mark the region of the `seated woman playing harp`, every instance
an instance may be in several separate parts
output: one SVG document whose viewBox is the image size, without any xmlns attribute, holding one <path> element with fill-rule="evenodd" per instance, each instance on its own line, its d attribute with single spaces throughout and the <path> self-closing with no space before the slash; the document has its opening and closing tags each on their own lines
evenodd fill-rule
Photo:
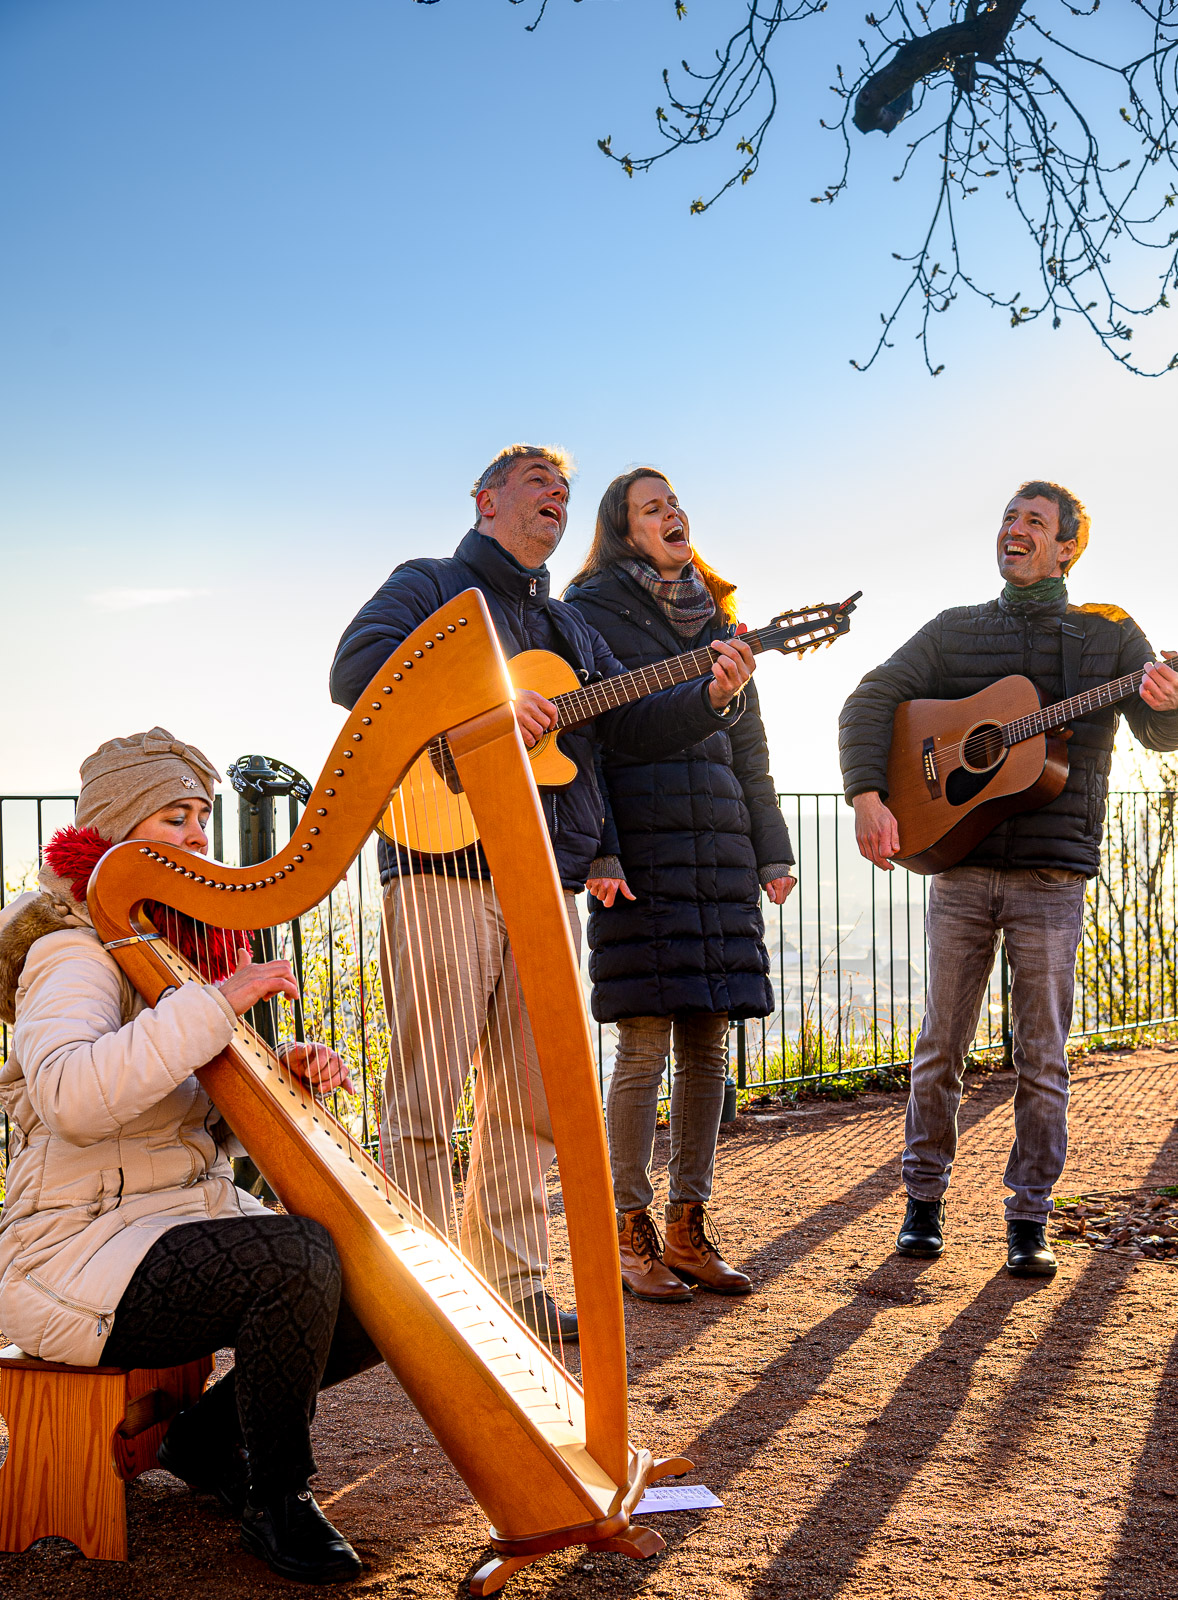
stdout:
<svg viewBox="0 0 1178 1600">
<path fill-rule="evenodd" d="M 98 938 L 88 916 L 85 887 L 100 856 L 122 839 L 153 841 L 207 854 L 206 826 L 217 774 L 200 752 L 159 728 L 105 744 L 83 763 L 76 823 L 50 840 L 37 892 L 23 895 L 0 913 L 0 1019 L 14 1027 L 11 1052 L 0 1073 L 0 1102 L 14 1127 L 0 1235 L 0 1327 L 28 1354 L 71 1364 L 158 1368 L 184 1364 L 229 1345 L 236 1366 L 172 1421 L 159 1453 L 160 1465 L 242 1517 L 242 1542 L 280 1574 L 312 1583 L 357 1577 L 362 1563 L 318 1508 L 308 1485 L 316 1469 L 309 1432 L 318 1391 L 380 1361 L 340 1294 L 339 1260 L 325 1228 L 309 1219 L 277 1214 L 235 1187 L 226 1148 L 230 1134 L 193 1073 L 227 1047 L 237 1019 L 259 1002 L 298 994 L 287 962 L 255 963 L 221 934 L 158 907 L 157 924 L 207 981 L 184 984 L 147 1008 Z M 320 1091 L 351 1087 L 338 1056 L 322 1044 L 289 1047 L 283 1065 Z"/>
</svg>

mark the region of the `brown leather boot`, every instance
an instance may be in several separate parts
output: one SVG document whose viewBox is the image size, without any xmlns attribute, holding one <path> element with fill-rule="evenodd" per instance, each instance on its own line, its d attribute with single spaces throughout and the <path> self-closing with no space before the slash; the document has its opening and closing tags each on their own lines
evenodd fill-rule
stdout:
<svg viewBox="0 0 1178 1600">
<path fill-rule="evenodd" d="M 694 1284 L 707 1291 L 724 1294 L 744 1294 L 751 1291 L 752 1281 L 748 1276 L 729 1266 L 720 1255 L 718 1237 L 705 1206 L 698 1203 L 690 1205 L 667 1204 L 665 1210 L 667 1232 L 663 1260 L 665 1266 L 686 1283 Z"/>
<path fill-rule="evenodd" d="M 617 1214 L 621 1273 L 623 1288 L 639 1299 L 662 1302 L 683 1302 L 692 1300 L 691 1290 L 682 1280 L 664 1266 L 661 1259 L 662 1242 L 656 1225 L 647 1208 L 636 1212 Z"/>
</svg>

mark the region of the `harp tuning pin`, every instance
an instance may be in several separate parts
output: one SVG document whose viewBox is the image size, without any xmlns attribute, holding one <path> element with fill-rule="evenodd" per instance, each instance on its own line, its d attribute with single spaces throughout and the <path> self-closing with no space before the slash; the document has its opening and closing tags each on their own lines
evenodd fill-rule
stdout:
<svg viewBox="0 0 1178 1600">
<path fill-rule="evenodd" d="M 417 659 L 423 659 L 423 650 L 419 649 L 414 651 L 414 657 Z"/>
<path fill-rule="evenodd" d="M 325 795 L 328 797 L 334 797 L 335 793 L 334 789 L 329 788 L 325 790 Z"/>
<path fill-rule="evenodd" d="M 425 646 L 426 650 L 434 648 L 434 641 L 429 640 L 425 642 Z"/>
<path fill-rule="evenodd" d="M 372 721 L 371 717 L 364 717 L 362 720 L 362 726 L 370 726 Z"/>
<path fill-rule="evenodd" d="M 382 693 L 388 695 L 393 693 L 392 685 L 388 686 L 382 686 Z"/>
<path fill-rule="evenodd" d="M 458 620 L 459 626 L 467 626 L 467 618 L 459 618 Z"/>
<path fill-rule="evenodd" d="M 363 735 L 358 733 L 354 733 L 352 737 L 354 742 L 358 742 L 362 741 Z"/>
<path fill-rule="evenodd" d="M 327 812 L 325 808 L 317 808 L 316 814 L 322 817 L 327 815 Z"/>
<path fill-rule="evenodd" d="M 447 631 L 452 634 L 456 631 L 455 625 L 450 623 L 447 627 Z"/>
<path fill-rule="evenodd" d="M 393 675 L 395 683 L 401 681 L 402 677 L 402 673 L 396 673 Z M 390 689 L 385 692 L 394 692 Z"/>
</svg>

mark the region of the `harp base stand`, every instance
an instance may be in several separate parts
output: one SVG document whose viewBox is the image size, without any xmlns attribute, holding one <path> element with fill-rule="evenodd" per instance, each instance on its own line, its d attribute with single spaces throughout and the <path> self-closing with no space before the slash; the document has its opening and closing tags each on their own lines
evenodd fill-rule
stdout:
<svg viewBox="0 0 1178 1600">
<path fill-rule="evenodd" d="M 515 1572 L 554 1551 L 580 1544 L 590 1553 L 618 1553 L 644 1560 L 665 1548 L 665 1540 L 653 1529 L 630 1522 L 630 1514 L 648 1484 L 665 1477 L 680 1476 L 694 1469 L 694 1463 L 682 1457 L 653 1459 L 647 1451 L 641 1451 L 621 1510 L 610 1518 L 523 1539 L 503 1538 L 492 1532 L 491 1542 L 497 1554 L 477 1570 L 469 1581 L 469 1593 L 477 1598 L 498 1592 Z"/>
</svg>

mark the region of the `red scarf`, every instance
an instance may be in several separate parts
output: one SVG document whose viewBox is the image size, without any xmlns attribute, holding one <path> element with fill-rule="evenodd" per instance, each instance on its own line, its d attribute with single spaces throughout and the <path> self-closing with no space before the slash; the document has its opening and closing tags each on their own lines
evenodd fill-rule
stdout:
<svg viewBox="0 0 1178 1600">
<path fill-rule="evenodd" d="M 209 982 L 220 982 L 237 970 L 237 948 L 250 943 L 250 933 L 210 927 L 159 903 L 147 902 L 143 908 L 157 928 L 166 933 L 169 944 Z M 114 846 L 94 829 L 68 826 L 56 831 L 43 850 L 44 861 L 58 877 L 68 882 L 74 899 L 80 904 L 84 902 L 90 876 L 101 857 Z"/>
</svg>

